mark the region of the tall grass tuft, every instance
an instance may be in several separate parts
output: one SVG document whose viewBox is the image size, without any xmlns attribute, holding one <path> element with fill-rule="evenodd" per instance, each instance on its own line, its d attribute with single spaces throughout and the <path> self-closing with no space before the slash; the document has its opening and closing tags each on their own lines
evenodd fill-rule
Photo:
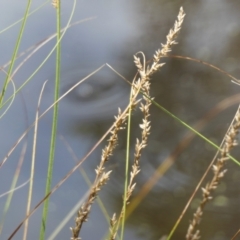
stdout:
<svg viewBox="0 0 240 240">
<path fill-rule="evenodd" d="M 1 167 L 31 128 L 35 127 L 34 132 L 32 162 L 29 193 L 26 216 L 13 232 L 8 239 L 12 239 L 24 223 L 26 222 L 23 239 L 27 239 L 28 221 L 30 217 L 42 203 L 44 204 L 39 239 L 44 240 L 46 231 L 49 201 L 49 197 L 71 176 L 104 139 L 108 136 L 106 146 L 103 148 L 99 163 L 95 170 L 95 178 L 81 206 L 78 210 L 71 230 L 70 240 L 80 240 L 81 231 L 84 223 L 88 220 L 92 207 L 99 193 L 109 181 L 111 176 L 112 171 L 106 170 L 106 164 L 114 153 L 115 148 L 118 144 L 120 131 L 125 130 L 127 125 L 125 181 L 124 188 L 124 194 L 121 208 L 119 213 L 113 213 L 112 217 L 108 217 L 109 223 L 109 230 L 106 239 L 111 240 L 119 239 L 123 240 L 124 238 L 126 220 L 128 216 L 127 211 L 131 198 L 136 187 L 136 176 L 141 172 L 141 167 L 140 162 L 143 150 L 147 147 L 151 128 L 150 113 L 150 107 L 153 104 L 189 129 L 217 149 L 217 156 L 210 165 L 213 172 L 212 178 L 202 189 L 202 199 L 189 224 L 186 235 L 186 240 L 197 240 L 201 238 L 199 228 L 200 222 L 203 218 L 205 205 L 213 198 L 213 193 L 226 173 L 225 163 L 230 159 L 239 165 L 239 162 L 230 155 L 231 150 L 237 145 L 237 137 L 240 127 L 240 106 L 238 109 L 220 147 L 206 138 L 173 114 L 155 102 L 151 94 L 151 77 L 164 66 L 162 59 L 168 57 L 175 57 L 168 55 L 174 45 L 177 44 L 176 39 L 181 29 L 185 15 L 183 8 L 181 7 L 173 27 L 166 36 L 166 42 L 155 52 L 151 61 L 147 61 L 144 52 L 139 52 L 134 55 L 133 59 L 137 72 L 132 82 L 128 106 L 124 110 L 118 109 L 118 114 L 115 118 L 112 125 L 94 147 L 90 150 L 88 154 L 75 165 L 57 185 L 51 188 L 56 140 L 57 125 L 58 119 L 58 105 L 59 101 L 80 84 L 101 69 L 109 65 L 103 65 L 97 69 L 70 89 L 60 97 L 59 95 L 61 60 L 61 40 L 65 32 L 70 25 L 70 19 L 67 27 L 61 30 L 61 0 L 52 0 L 52 4 L 56 11 L 57 35 L 56 42 L 56 70 L 54 102 L 43 114 L 39 114 L 40 99 L 39 101 L 35 121 L 18 140 L 9 152 L 0 165 Z M 52 129 L 49 158 L 49 162 L 46 183 L 45 195 L 32 210 L 30 210 L 33 187 L 35 153 L 36 151 L 37 133 L 38 121 L 54 106 L 53 114 Z M 10 81 L 15 73 L 12 73 L 18 50 L 30 7 L 31 1 L 29 0 L 28 3 L 21 28 L 9 68 L 7 76 L 3 85 L 2 92 L 0 99 L 0 107 L 4 106 L 12 97 L 3 102 L 5 92 Z M 135 109 L 140 109 L 142 117 L 139 127 L 140 131 L 140 138 L 135 140 L 134 152 L 133 156 L 130 156 L 131 148 L 130 143 L 131 121 L 131 117 Z M 207 174 L 207 169 L 178 220 L 169 234 L 166 238 L 170 240 L 183 217 L 189 205 Z M 214 66 L 201 61 L 201 64 L 208 65 L 226 75 L 230 76 L 229 74 Z M 31 78 L 36 72 L 15 92 L 17 93 Z M 54 48 L 36 71 L 41 67 L 54 50 Z M 197 60 L 185 56 L 185 59 L 192 61 Z M 239 234 L 239 230 L 233 238 L 234 239 Z M 181 56 L 174 56 L 178 58 L 184 58 Z M 169 162 L 166 168 L 170 166 Z M 237 82 L 236 78 L 232 78 Z M 13 187 L 15 187 L 15 181 Z"/>
</svg>

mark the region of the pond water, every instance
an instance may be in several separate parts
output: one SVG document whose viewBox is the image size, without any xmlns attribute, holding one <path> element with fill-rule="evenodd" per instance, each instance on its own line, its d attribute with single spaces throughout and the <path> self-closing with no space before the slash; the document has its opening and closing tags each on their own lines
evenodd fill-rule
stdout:
<svg viewBox="0 0 240 240">
<path fill-rule="evenodd" d="M 132 56 L 140 51 L 144 52 L 147 59 L 151 59 L 154 53 L 165 41 L 168 31 L 172 27 L 181 5 L 187 14 L 177 41 L 179 41 L 170 54 L 192 57 L 208 62 L 239 78 L 240 72 L 240 32 L 239 1 L 226 1 L 222 0 L 208 1 L 149 1 L 135 0 L 131 1 L 85 0 L 77 2 L 72 22 L 86 20 L 69 28 L 62 41 L 62 63 L 60 95 L 64 93 L 99 67 L 107 63 L 131 82 L 136 72 Z M 144 152 L 140 163 L 141 171 L 136 179 L 137 185 L 134 196 L 144 195 L 143 199 L 127 221 L 125 239 L 158 239 L 169 233 L 202 175 L 215 154 L 215 150 L 200 138 L 193 135 L 183 126 L 156 107 L 151 107 L 151 133 L 148 145 Z M 195 62 L 174 58 L 164 58 L 165 66 L 152 79 L 152 95 L 156 101 L 191 126 L 198 126 L 201 133 L 216 143 L 220 143 L 233 117 L 240 99 L 240 87 L 232 83 L 229 77 L 211 68 Z M 111 125 L 119 107 L 123 109 L 128 103 L 130 85 L 106 65 L 102 69 L 75 88 L 60 101 L 58 130 L 53 177 L 53 187 L 75 166 L 76 162 L 70 154 L 69 145 L 78 160 L 85 156 Z M 42 114 L 53 102 L 54 88 L 55 62 L 53 54 L 16 97 L 12 105 L 0 122 L 1 136 L 0 140 L 1 148 L 0 156 L 2 160 L 23 132 L 31 125 L 35 118 L 38 99 L 43 83 L 47 80 L 40 108 Z M 202 239 L 212 239 L 217 240 L 230 239 L 239 228 L 239 190 L 240 170 L 234 163 L 228 162 L 228 173 L 214 195 L 215 199 L 207 206 L 200 226 Z M 70 239 L 69 227 L 73 226 L 75 213 L 56 237 L 51 234 L 64 218 L 88 191 L 88 186 L 80 172 L 76 171 L 50 198 L 50 207 L 45 239 Z M 125 142 L 125 134 L 121 132 L 119 144 L 107 168 L 113 170 L 110 183 L 103 188 L 100 197 L 108 211 L 109 215 L 119 212 L 122 202 L 124 176 Z M 39 122 L 32 208 L 44 197 L 48 160 L 52 113 L 48 112 Z M 42 8 L 29 17 L 20 47 L 19 52 L 23 52 L 31 46 L 38 46 L 42 41 L 55 32 L 55 10 L 48 1 Z M 27 148 L 17 184 L 17 187 L 29 180 L 32 153 L 33 131 L 30 131 L 1 168 L 0 181 L 0 195 L 10 189 L 12 179 L 18 166 L 23 146 L 27 143 Z M 28 184 L 14 192 L 9 211 L 6 216 L 0 238 L 6 240 L 25 216 L 28 188 Z M 103 239 L 108 229 L 108 225 L 98 205 L 94 204 L 88 221 L 83 227 L 81 234 L 82 239 Z M 28 79 L 54 46 L 55 42 L 52 40 L 47 43 L 23 65 L 13 78 L 17 88 Z M 21 1 L 3 0 L 0 5 L 3 10 L 0 19 L 0 31 L 22 17 L 26 6 Z M 20 25 L 18 24 L 1 34 L 1 66 L 5 65 L 11 58 Z M 189 221 L 201 197 L 199 192 L 172 239 L 184 239 Z M 100 159 L 102 144 L 82 165 L 90 180 L 94 181 L 95 169 Z M 148 191 L 144 187 L 161 163 L 171 156 L 173 164 L 163 177 L 157 177 L 155 182 Z M 41 220 L 41 206 L 31 218 L 28 239 L 38 239 Z M 72 9 L 73 1 L 62 1 L 62 26 L 66 25 Z M 137 111 L 133 114 L 132 141 L 139 136 L 138 126 L 141 120 L 141 114 Z M 4 207 L 8 196 L 0 197 L 0 215 L 4 217 Z M 32 11 L 45 2 L 41 0 L 35 0 L 30 7 Z M 22 227 L 13 239 L 22 239 Z M 27 53 L 15 63 L 15 69 L 27 55 Z M 12 94 L 12 87 L 8 87 L 6 99 Z M 240 150 L 236 149 L 233 154 L 238 158 Z M 6 75 L 1 71 L 2 83 Z"/>
</svg>

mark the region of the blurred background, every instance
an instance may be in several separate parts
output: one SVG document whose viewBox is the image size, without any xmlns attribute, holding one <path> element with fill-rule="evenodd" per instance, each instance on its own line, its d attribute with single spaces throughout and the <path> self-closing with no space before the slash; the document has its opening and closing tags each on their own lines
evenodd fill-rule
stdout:
<svg viewBox="0 0 240 240">
<path fill-rule="evenodd" d="M 212 0 L 186 1 L 144 0 L 121 1 L 99 0 L 78 1 L 72 22 L 89 19 L 68 29 L 62 41 L 62 59 L 61 94 L 104 63 L 108 63 L 131 82 L 136 72 L 132 56 L 142 50 L 150 60 L 154 53 L 166 40 L 166 36 L 174 23 L 180 7 L 183 6 L 186 16 L 175 46 L 170 54 L 193 57 L 212 64 L 238 78 L 240 74 L 240 32 L 239 1 Z M 139 198 L 139 192 L 144 197 L 127 221 L 125 239 L 159 239 L 170 231 L 216 151 L 199 137 L 193 135 L 183 126 L 154 106 L 151 106 L 151 133 L 148 146 L 144 151 L 140 164 L 142 169 L 137 178 L 137 187 L 133 197 Z M 157 102 L 191 126 L 195 126 L 205 136 L 217 144 L 220 144 L 240 102 L 240 87 L 232 83 L 229 77 L 213 69 L 196 62 L 173 58 L 164 58 L 165 65 L 152 79 L 152 95 Z M 111 125 L 119 107 L 123 108 L 127 105 L 130 89 L 126 82 L 105 66 L 102 70 L 77 87 L 60 102 L 58 132 L 53 178 L 53 187 L 59 182 L 76 163 L 66 145 L 70 146 L 79 160 L 88 152 Z M 1 135 L 0 142 L 1 150 L 0 155 L 2 160 L 20 136 L 34 120 L 40 91 L 44 82 L 48 80 L 43 95 L 40 112 L 44 111 L 53 101 L 55 66 L 55 55 L 53 54 L 38 72 L 16 97 L 14 103 L 0 122 Z M 214 200 L 207 205 L 200 228 L 202 239 L 223 240 L 231 238 L 239 228 L 239 189 L 240 171 L 233 162 L 229 161 L 227 166 L 228 172 L 214 195 Z M 81 173 L 77 171 L 51 196 L 46 235 L 47 239 L 62 220 L 85 194 L 88 187 Z M 107 167 L 113 170 L 110 182 L 101 191 L 100 196 L 110 215 L 119 213 L 122 203 L 126 138 L 122 131 L 119 144 Z M 49 1 L 41 9 L 30 16 L 28 20 L 19 52 L 36 45 L 55 32 L 55 10 Z M 50 111 L 39 123 L 34 188 L 33 207 L 44 195 L 48 160 L 52 113 Z M 31 131 L 0 169 L 0 195 L 9 190 L 18 164 L 24 143 L 28 144 L 17 186 L 29 180 L 33 135 Z M 10 209 L 4 221 L 1 239 L 6 239 L 25 216 L 28 187 L 25 186 L 14 193 Z M 82 239 L 102 239 L 108 230 L 108 224 L 96 203 L 92 209 L 89 220 L 83 227 L 81 234 Z M 14 77 L 15 84 L 18 88 L 35 70 L 55 45 L 54 39 L 43 47 L 24 64 Z M 0 31 L 23 17 L 26 5 L 24 1 L 2 0 L 0 4 L 2 11 L 0 17 Z M 7 63 L 11 58 L 20 27 L 20 23 L 1 34 L 1 66 Z M 196 197 L 172 239 L 184 239 L 189 221 L 201 197 L 201 191 Z M 91 181 L 94 181 L 96 167 L 100 160 L 102 144 L 82 165 Z M 156 170 L 171 155 L 173 164 L 163 177 L 159 177 L 148 191 L 142 188 L 152 177 Z M 42 210 L 40 207 L 31 218 L 28 239 L 38 239 Z M 74 2 L 65 0 L 62 4 L 62 27 L 67 24 Z M 133 116 L 132 137 L 132 145 L 139 136 L 140 113 L 136 111 Z M 74 226 L 75 214 L 55 239 L 70 239 L 69 227 Z M 45 2 L 41 0 L 33 0 L 31 7 L 32 11 Z M 6 200 L 6 196 L 0 198 L 0 217 L 3 211 Z M 232 153 L 238 159 L 239 153 L 238 146 Z M 14 239 L 23 239 L 21 229 Z M 9 86 L 6 96 L 11 96 L 13 87 Z M 24 60 L 25 55 L 17 61 L 15 67 Z M 1 72 L 1 84 L 6 76 Z"/>
</svg>

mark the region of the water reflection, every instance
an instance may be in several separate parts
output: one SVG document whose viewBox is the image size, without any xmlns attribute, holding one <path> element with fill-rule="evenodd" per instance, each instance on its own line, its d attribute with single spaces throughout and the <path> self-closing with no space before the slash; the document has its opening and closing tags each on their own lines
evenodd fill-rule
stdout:
<svg viewBox="0 0 240 240">
<path fill-rule="evenodd" d="M 92 120 L 96 121 L 104 119 L 108 119 L 117 113 L 116 111 L 119 107 L 124 108 L 128 102 L 129 88 L 127 83 L 106 66 L 102 70 L 89 78 L 70 92 L 62 102 L 61 107 L 62 111 L 71 118 L 73 117 L 72 114 L 74 114 L 75 119 L 85 121 L 92 121 Z M 62 88 L 61 92 L 64 93 L 73 86 L 86 76 L 91 73 L 91 69 L 84 68 L 70 70 L 62 74 Z M 125 67 L 121 67 L 121 72 L 125 71 Z"/>
</svg>

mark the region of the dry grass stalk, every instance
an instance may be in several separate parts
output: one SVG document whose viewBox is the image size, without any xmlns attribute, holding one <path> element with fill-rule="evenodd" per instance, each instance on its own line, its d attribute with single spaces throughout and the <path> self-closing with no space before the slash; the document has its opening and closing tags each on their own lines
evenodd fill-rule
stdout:
<svg viewBox="0 0 240 240">
<path fill-rule="evenodd" d="M 72 233 L 72 237 L 71 240 L 79 240 L 80 238 L 78 237 L 82 226 L 83 222 L 86 222 L 91 209 L 91 207 L 93 203 L 97 196 L 97 194 L 101 189 L 102 186 L 108 181 L 111 171 L 107 172 L 107 173 L 103 170 L 105 170 L 104 164 L 108 161 L 114 150 L 117 144 L 118 140 L 118 132 L 123 129 L 124 129 L 123 125 L 124 125 L 128 116 L 129 110 L 130 109 L 135 107 L 139 101 L 140 100 L 136 100 L 141 88 L 141 86 L 138 86 L 138 88 L 134 93 L 133 97 L 131 100 L 129 105 L 123 113 L 122 113 L 120 109 L 119 110 L 118 116 L 115 117 L 115 121 L 113 130 L 111 132 L 110 138 L 108 139 L 108 143 L 106 147 L 102 150 L 102 154 L 100 163 L 96 170 L 96 175 L 95 180 L 91 189 L 88 197 L 86 201 L 81 207 L 77 214 L 77 216 L 75 220 L 75 227 L 71 229 Z"/>
<path fill-rule="evenodd" d="M 100 191 L 102 186 L 106 183 L 109 178 L 111 171 L 107 172 L 108 173 L 104 172 L 105 168 L 104 165 L 108 160 L 117 144 L 118 138 L 117 134 L 118 132 L 121 128 L 122 124 L 126 121 L 127 115 L 127 113 L 123 115 L 122 116 L 121 112 L 119 108 L 119 113 L 117 117 L 115 117 L 115 126 L 113 130 L 111 131 L 111 135 L 108 141 L 108 145 L 102 150 L 102 154 L 100 163 L 96 170 L 96 175 L 95 180 L 89 194 L 88 198 L 84 204 L 81 207 L 77 214 L 77 216 L 75 220 L 75 227 L 71 229 L 72 233 L 72 237 L 71 240 L 79 240 L 80 238 L 78 237 L 82 226 L 83 222 L 87 221 L 87 218 L 90 212 L 91 207 L 96 197 L 98 192 Z"/>
<path fill-rule="evenodd" d="M 236 240 L 238 238 L 236 238 L 239 234 L 240 236 L 240 228 L 234 235 L 231 239 L 232 240 Z"/>
<path fill-rule="evenodd" d="M 141 141 L 138 139 L 136 139 L 135 149 L 134 160 L 130 174 L 130 178 L 129 183 L 127 189 L 126 199 L 123 200 L 128 204 L 131 196 L 136 184 L 134 181 L 135 178 L 140 171 L 139 162 L 141 155 L 143 149 L 147 146 L 147 142 L 148 136 L 150 133 L 150 122 L 148 119 L 150 115 L 149 113 L 149 109 L 151 104 L 151 100 L 148 98 L 144 96 L 145 104 L 141 103 L 140 110 L 142 111 L 143 115 L 143 121 L 141 125 L 140 123 L 140 128 L 142 129 L 141 134 Z M 110 221 L 110 240 L 114 240 L 121 221 L 124 216 L 124 206 L 121 211 L 121 213 L 117 221 L 116 219 L 116 215 L 114 214 L 112 219 Z M 145 82 L 142 87 L 142 89 L 146 89 L 143 92 L 149 96 L 150 84 L 149 82 Z M 138 89 L 138 84 L 133 83 L 132 88 L 134 89 Z M 133 89 L 132 93 L 134 94 L 135 92 Z"/>
<path fill-rule="evenodd" d="M 213 177 L 211 181 L 212 182 L 207 183 L 205 187 L 203 188 L 202 189 L 202 193 L 203 197 L 201 202 L 195 213 L 194 213 L 192 221 L 191 221 L 187 232 L 186 239 L 189 240 L 195 240 L 200 239 L 200 231 L 195 229 L 199 224 L 203 214 L 203 210 L 206 203 L 212 199 L 211 192 L 212 192 L 216 189 L 219 184 L 220 181 L 224 176 L 227 170 L 223 168 L 225 164 L 226 161 L 229 160 L 229 155 L 232 148 L 237 145 L 237 144 L 236 140 L 235 140 L 240 128 L 240 106 L 234 118 L 234 121 L 229 130 L 226 134 L 224 138 L 224 143 L 222 148 L 220 152 L 220 156 L 217 160 L 216 165 L 215 163 L 212 167 L 213 171 Z"/>
<path fill-rule="evenodd" d="M 148 136 L 150 133 L 150 122 L 148 121 L 148 117 L 150 116 L 149 112 L 149 108 L 151 104 L 151 100 L 148 98 L 144 96 L 145 104 L 141 104 L 140 109 L 143 113 L 144 117 L 143 118 L 143 123 L 139 125 L 142 130 L 141 139 L 141 143 L 139 139 L 136 140 L 134 159 L 134 162 L 132 166 L 132 170 L 130 173 L 130 179 L 127 190 L 126 199 L 124 199 L 128 205 L 128 202 L 133 191 L 135 187 L 136 183 L 134 183 L 134 179 L 140 171 L 139 162 L 141 155 L 142 150 L 147 146 L 147 140 Z M 124 215 L 124 208 L 122 208 L 121 213 L 118 219 L 116 221 L 116 215 L 114 214 L 112 219 L 110 221 L 110 235 L 109 239 L 114 240 L 116 236 L 117 230 Z M 138 81 L 133 83 L 132 88 L 132 96 L 129 98 L 133 98 L 134 95 L 139 88 L 139 84 L 141 87 L 141 81 Z M 149 82 L 145 82 L 142 87 L 141 89 L 146 89 L 146 85 L 148 90 L 150 89 L 150 84 Z M 144 91 L 145 93 L 149 95 L 149 91 L 145 90 Z"/>
<path fill-rule="evenodd" d="M 161 57 L 166 56 L 171 50 L 171 45 L 176 44 L 175 39 L 180 29 L 185 15 L 182 7 L 181 6 L 178 16 L 178 20 L 174 23 L 174 28 L 170 30 L 169 34 L 167 36 L 167 40 L 166 44 L 162 44 L 162 48 L 156 51 L 152 65 L 146 67 L 145 64 L 146 63 L 144 54 L 141 52 L 143 59 L 143 64 L 141 63 L 140 58 L 134 55 L 134 62 L 138 70 L 140 76 L 138 80 L 133 82 L 132 87 L 132 94 L 131 99 L 136 93 L 140 86 L 141 90 L 144 95 L 143 96 L 144 103 L 141 103 L 140 110 L 143 114 L 142 124 L 140 124 L 141 132 L 141 141 L 138 139 L 136 139 L 134 158 L 134 162 L 130 174 L 130 179 L 127 190 L 126 199 L 123 200 L 128 204 L 131 196 L 136 184 L 134 181 L 135 178 L 140 171 L 139 162 L 143 149 L 147 146 L 147 142 L 150 131 L 149 111 L 151 104 L 152 100 L 150 97 L 150 78 L 152 74 L 160 69 L 165 63 L 159 63 Z M 124 205 L 117 221 L 114 213 L 114 215 L 110 222 L 110 240 L 114 240 L 121 221 L 124 216 Z"/>
<path fill-rule="evenodd" d="M 110 220 L 110 229 L 109 227 L 110 236 L 109 240 L 114 240 L 116 237 L 116 233 L 117 233 L 116 229 L 118 222 L 118 220 L 116 218 L 116 214 L 114 213 L 112 218 Z"/>
<path fill-rule="evenodd" d="M 71 240 L 80 240 L 80 238 L 78 237 L 82 224 L 87 221 L 87 217 L 90 211 L 91 207 L 92 204 L 97 196 L 97 194 L 101 189 L 102 186 L 106 184 L 106 183 L 109 178 L 111 171 L 107 172 L 103 172 L 98 181 L 92 188 L 87 202 L 81 206 L 80 210 L 78 212 L 77 217 L 75 221 L 76 226 L 75 227 L 71 229 L 73 234 L 73 238 L 72 236 Z"/>
<path fill-rule="evenodd" d="M 170 29 L 170 30 L 166 38 L 167 38 L 167 40 L 166 44 L 162 44 L 162 49 L 157 50 L 155 54 L 153 59 L 153 63 L 150 69 L 148 70 L 150 74 L 152 74 L 160 68 L 162 66 L 159 66 L 159 62 L 161 58 L 162 57 L 167 55 L 171 50 L 172 45 L 177 44 L 177 43 L 175 40 L 181 28 L 185 15 L 185 14 L 182 7 L 181 7 L 173 28 L 174 29 Z"/>
</svg>

